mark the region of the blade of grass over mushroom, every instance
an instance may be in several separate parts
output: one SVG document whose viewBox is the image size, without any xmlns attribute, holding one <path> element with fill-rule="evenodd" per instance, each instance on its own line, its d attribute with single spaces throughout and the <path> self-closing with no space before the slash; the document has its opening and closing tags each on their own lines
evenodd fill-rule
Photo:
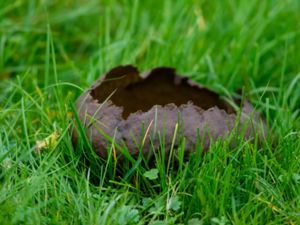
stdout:
<svg viewBox="0 0 300 225">
<path fill-rule="evenodd" d="M 151 128 L 153 121 L 153 119 L 152 119 L 149 124 L 143 138 L 141 147 L 142 149 L 144 145 L 147 137 L 148 137 L 150 128 Z"/>
<path fill-rule="evenodd" d="M 178 121 L 175 125 L 173 136 L 171 145 L 169 157 L 168 161 L 167 168 L 166 172 L 168 173 L 169 172 L 172 161 L 174 160 L 174 153 L 175 155 L 174 150 L 175 142 L 177 137 L 178 127 Z M 173 157 L 173 160 L 172 159 Z"/>
<path fill-rule="evenodd" d="M 126 159 L 131 160 L 129 161 L 133 162 L 135 161 L 131 155 L 129 153 L 127 148 L 126 150 L 126 146 L 122 146 L 115 142 L 115 138 L 110 136 L 110 135 L 107 134 L 101 129 L 102 128 L 96 125 L 95 127 L 99 133 L 99 134 L 103 135 L 104 138 L 110 143 L 114 145 L 114 147 L 117 147 L 117 149 L 122 155 L 126 157 Z M 104 150 L 106 150 L 105 148 Z M 117 128 L 116 129 L 117 131 Z"/>
<path fill-rule="evenodd" d="M 98 108 L 97 109 L 94 113 L 94 114 L 90 116 L 90 115 L 87 114 L 87 115 L 91 120 L 87 126 L 88 127 L 90 127 L 93 123 L 97 122 L 96 121 L 100 123 L 102 122 L 96 119 L 95 118 L 95 117 L 99 112 L 101 109 L 113 95 L 116 91 L 115 89 L 107 98 L 103 103 L 99 104 Z"/>
<path fill-rule="evenodd" d="M 91 145 L 88 139 L 85 131 L 83 127 L 80 119 L 78 113 L 73 104 L 70 105 L 72 106 L 70 106 L 76 122 L 76 124 L 78 128 L 79 133 L 81 138 L 83 138 L 84 146 L 88 147 L 91 151 L 93 150 Z M 77 128 L 72 128 L 75 129 Z"/>
<path fill-rule="evenodd" d="M 136 138 L 132 132 L 131 134 L 131 138 L 133 139 L 136 146 L 138 150 L 138 156 L 136 160 L 132 159 L 134 158 L 130 156 L 130 149 L 128 149 L 129 151 L 127 153 L 129 156 L 131 160 L 132 163 L 133 161 L 133 166 L 126 172 L 124 176 L 124 180 L 126 180 L 130 177 L 137 171 L 138 172 L 142 172 L 140 171 L 141 167 L 140 166 L 144 158 L 144 155 L 142 153 L 143 149 L 142 149 L 144 144 L 144 140 L 146 137 L 148 131 L 148 128 L 146 132 L 146 133 L 143 138 L 143 140 L 141 144 L 139 142 Z M 141 124 L 142 128 L 144 124 Z M 151 123 L 149 124 L 151 125 Z M 149 128 L 150 126 L 148 127 Z"/>
<path fill-rule="evenodd" d="M 103 175 L 104 175 L 104 178 L 108 172 L 108 170 L 111 174 L 112 173 L 111 169 L 112 167 L 111 162 L 117 159 L 114 158 L 114 145 L 115 135 L 113 138 L 112 136 L 111 147 L 112 148 L 108 149 L 108 156 L 105 167 Z M 112 174 L 114 175 L 110 174 L 110 177 L 114 177 L 115 173 Z M 103 186 L 104 181 L 100 181 L 102 182 L 101 186 Z"/>
</svg>

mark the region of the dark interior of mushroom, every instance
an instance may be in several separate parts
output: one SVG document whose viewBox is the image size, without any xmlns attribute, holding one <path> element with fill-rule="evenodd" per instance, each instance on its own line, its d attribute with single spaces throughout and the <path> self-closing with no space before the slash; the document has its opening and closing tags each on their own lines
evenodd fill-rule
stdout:
<svg viewBox="0 0 300 225">
<path fill-rule="evenodd" d="M 159 105 L 164 106 L 168 104 L 173 103 L 178 106 L 190 102 L 205 110 L 215 106 L 230 113 L 234 110 L 215 93 L 199 86 L 195 84 L 189 83 L 188 79 L 184 77 L 180 77 L 174 74 L 174 70 L 167 68 L 158 68 L 151 71 L 145 78 L 135 79 L 130 79 L 130 76 L 136 75 L 132 73 L 128 73 L 124 75 L 114 76 L 114 79 L 107 79 L 97 87 L 92 90 L 91 94 L 93 98 L 98 100 L 100 103 L 105 101 L 110 95 L 110 99 L 115 105 L 123 107 L 123 118 L 127 118 L 130 114 L 140 110 L 145 112 L 152 108 L 155 105 Z M 126 84 L 126 86 L 117 84 Z"/>
</svg>

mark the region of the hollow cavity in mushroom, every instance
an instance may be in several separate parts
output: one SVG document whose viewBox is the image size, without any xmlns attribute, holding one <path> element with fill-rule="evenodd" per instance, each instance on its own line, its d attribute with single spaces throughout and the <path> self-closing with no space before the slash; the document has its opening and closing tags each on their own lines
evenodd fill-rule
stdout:
<svg viewBox="0 0 300 225">
<path fill-rule="evenodd" d="M 124 71 L 118 75 L 116 72 L 111 80 L 109 76 L 98 86 L 94 88 L 91 92 L 92 97 L 100 102 L 103 102 L 111 95 L 110 99 L 116 106 L 123 107 L 122 117 L 125 119 L 132 113 L 139 111 L 146 112 L 151 109 L 155 105 L 159 105 L 164 106 L 173 103 L 177 106 L 191 102 L 202 109 L 206 110 L 215 106 L 226 111 L 228 114 L 234 111 L 230 106 L 220 99 L 217 94 L 190 82 L 187 78 L 176 76 L 174 69 L 164 68 L 158 68 L 145 75 L 144 77 L 137 77 L 137 72 L 132 67 L 132 70 Z"/>
</svg>

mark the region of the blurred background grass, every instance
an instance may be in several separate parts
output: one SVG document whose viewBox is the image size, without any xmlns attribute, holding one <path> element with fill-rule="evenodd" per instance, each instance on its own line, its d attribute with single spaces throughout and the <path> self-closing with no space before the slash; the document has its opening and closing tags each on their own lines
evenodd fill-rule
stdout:
<svg viewBox="0 0 300 225">
<path fill-rule="evenodd" d="M 299 70 L 299 52 L 300 2 L 295 0 L 275 1 L 237 1 L 229 0 L 216 2 L 208 1 L 136 1 L 86 1 L 82 0 L 72 1 L 27 1 L 21 0 L 12 2 L 7 0 L 2 0 L 0 4 L 0 64 L 1 78 L 10 77 L 30 70 L 32 77 L 38 79 L 40 84 L 44 83 L 45 66 L 47 47 L 47 30 L 51 30 L 55 50 L 55 54 L 59 79 L 78 83 L 87 81 L 89 83 L 102 73 L 115 66 L 121 64 L 133 63 L 143 70 L 162 65 L 176 67 L 180 72 L 193 75 L 202 82 L 219 82 L 232 91 L 243 85 L 251 89 L 249 81 L 253 81 L 257 86 L 277 85 L 284 72 L 284 82 L 290 82 L 293 77 Z"/>
</svg>

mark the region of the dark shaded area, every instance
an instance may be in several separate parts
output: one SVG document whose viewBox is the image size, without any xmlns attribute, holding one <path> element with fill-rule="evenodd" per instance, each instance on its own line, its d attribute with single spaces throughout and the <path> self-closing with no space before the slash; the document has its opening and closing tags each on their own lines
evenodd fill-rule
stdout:
<svg viewBox="0 0 300 225">
<path fill-rule="evenodd" d="M 125 120 L 130 114 L 140 110 L 144 112 L 148 111 L 155 105 L 159 105 L 164 106 L 168 104 L 173 103 L 177 106 L 191 102 L 196 105 L 205 110 L 215 106 L 229 113 L 234 110 L 227 104 L 221 100 L 217 94 L 199 86 L 194 85 L 186 79 L 188 78 L 176 76 L 173 69 L 167 68 L 158 68 L 153 70 L 143 78 L 137 77 L 137 72 L 134 68 L 128 67 L 125 72 L 121 73 L 122 70 L 117 69 L 102 83 L 91 92 L 92 97 L 100 102 L 104 102 L 115 90 L 115 93 L 109 98 L 116 106 L 122 106 L 124 110 L 122 115 Z"/>
</svg>

